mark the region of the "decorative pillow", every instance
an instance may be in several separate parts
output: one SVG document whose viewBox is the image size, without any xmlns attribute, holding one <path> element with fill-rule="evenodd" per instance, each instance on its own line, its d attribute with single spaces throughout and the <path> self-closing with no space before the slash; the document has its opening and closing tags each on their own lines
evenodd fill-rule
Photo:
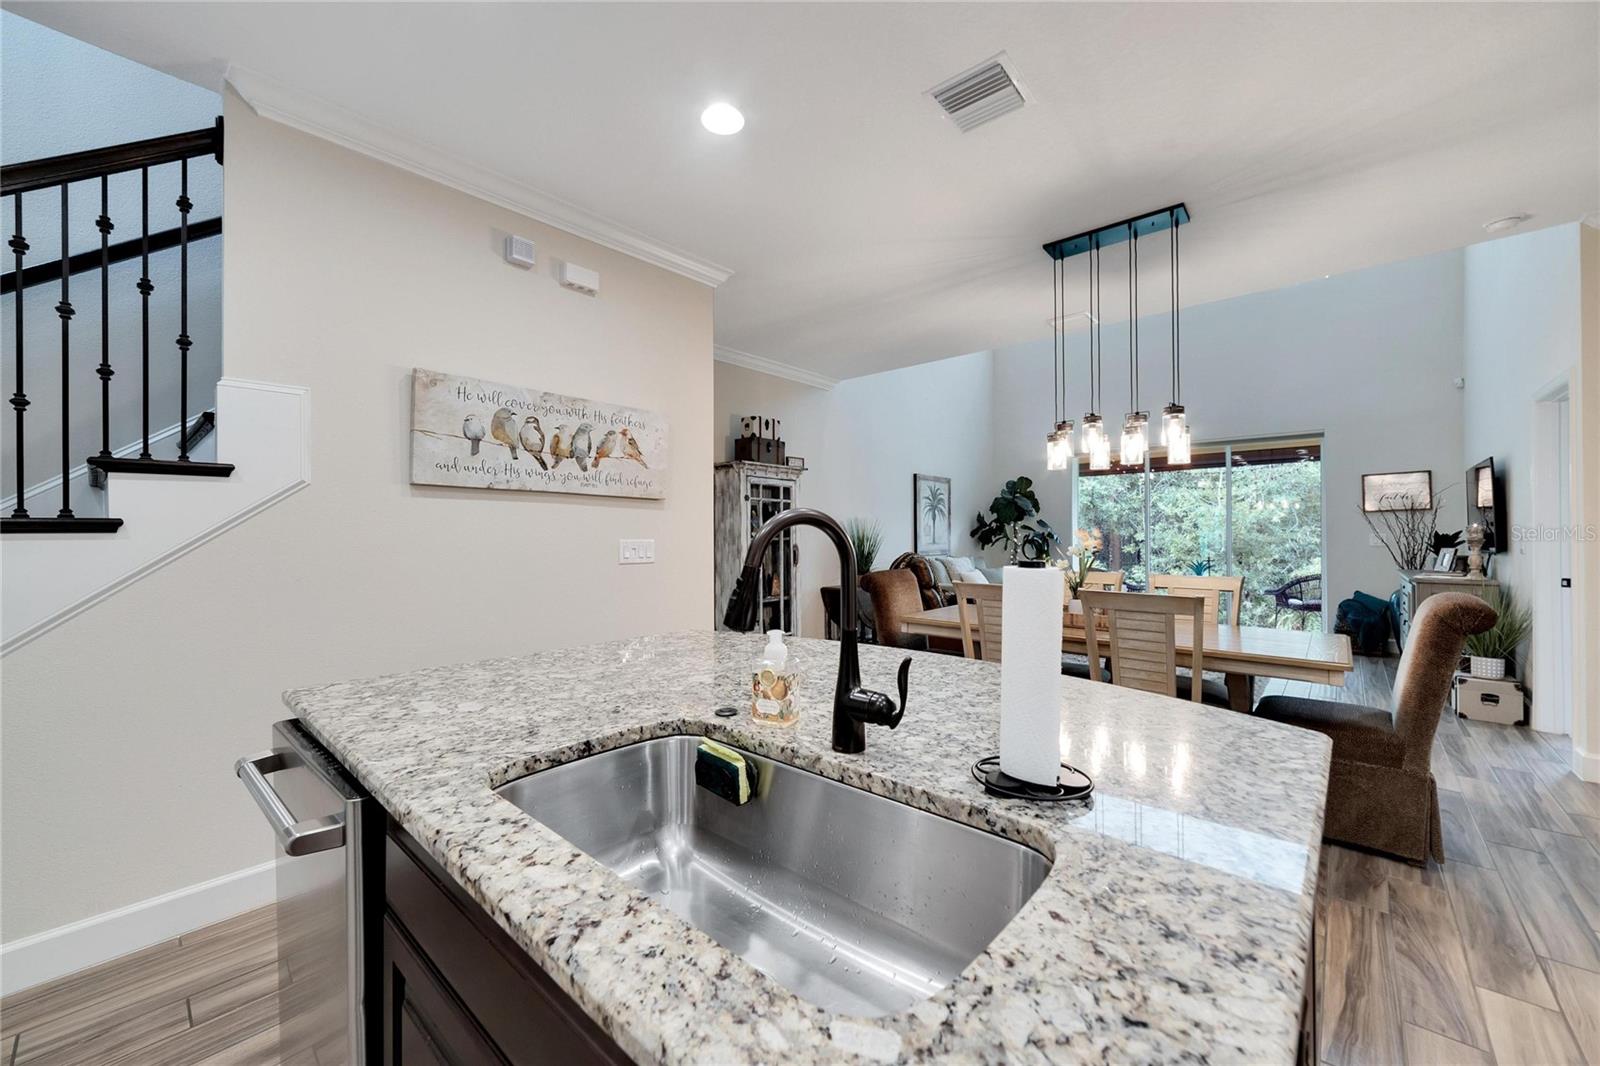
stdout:
<svg viewBox="0 0 1600 1066">
<path fill-rule="evenodd" d="M 981 570 L 976 569 L 960 572 L 957 580 L 963 583 L 978 584 L 989 584 L 991 583 Z"/>
<path fill-rule="evenodd" d="M 941 588 L 949 588 L 951 584 L 951 578 L 946 563 L 947 557 L 939 556 L 923 556 L 926 560 L 934 584 Z"/>
</svg>

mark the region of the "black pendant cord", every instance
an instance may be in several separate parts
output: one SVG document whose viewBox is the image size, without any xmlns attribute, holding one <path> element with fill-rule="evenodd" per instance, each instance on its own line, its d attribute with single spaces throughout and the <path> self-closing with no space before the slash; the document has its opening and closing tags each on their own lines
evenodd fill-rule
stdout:
<svg viewBox="0 0 1600 1066">
<path fill-rule="evenodd" d="M 16 416 L 16 499 L 11 518 L 29 518 L 25 505 L 26 483 L 24 473 L 25 411 L 29 404 L 24 388 L 24 294 L 20 284 L 15 291 L 16 379 L 15 391 L 10 400 Z M 30 247 L 23 234 L 22 194 L 18 192 L 14 196 L 14 233 L 8 243 L 14 254 L 16 277 L 22 277 L 24 256 Z"/>
<path fill-rule="evenodd" d="M 1171 229 L 1171 251 L 1172 255 L 1171 276 L 1173 376 L 1173 403 L 1181 405 L 1180 308 L 1180 280 L 1179 225 L 1174 211 Z"/>
<path fill-rule="evenodd" d="M 69 200 L 67 183 L 62 183 L 61 187 L 61 299 L 56 308 L 61 321 L 62 472 L 62 504 L 57 518 L 74 518 L 70 503 L 71 476 L 70 419 L 70 321 L 74 314 L 70 298 L 69 233 L 68 218 Z"/>
<path fill-rule="evenodd" d="M 1138 257 L 1137 250 L 1138 232 L 1134 230 L 1131 234 L 1129 256 L 1129 285 L 1130 337 L 1129 356 L 1130 388 L 1131 411 L 1135 412 L 1139 410 L 1137 365 L 1138 357 L 1138 313 L 1137 290 Z"/>
<path fill-rule="evenodd" d="M 1090 358 L 1090 397 L 1091 411 L 1098 414 L 1100 407 L 1099 378 L 1099 366 L 1102 347 L 1101 328 L 1100 324 L 1101 316 L 1100 258 L 1098 244 L 1091 249 L 1091 296 L 1092 312 L 1094 317 Z"/>
<path fill-rule="evenodd" d="M 1063 324 L 1061 318 L 1062 289 L 1061 284 L 1061 265 L 1059 260 L 1052 260 L 1052 291 L 1052 323 L 1053 331 L 1052 368 L 1053 380 L 1052 397 L 1053 407 L 1052 434 L 1055 424 L 1061 422 L 1060 391 L 1061 350 Z"/>
</svg>

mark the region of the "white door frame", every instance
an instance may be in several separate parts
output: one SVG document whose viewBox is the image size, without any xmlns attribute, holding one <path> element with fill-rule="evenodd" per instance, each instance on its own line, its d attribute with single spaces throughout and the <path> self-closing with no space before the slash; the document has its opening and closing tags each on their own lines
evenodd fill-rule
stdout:
<svg viewBox="0 0 1600 1066">
<path fill-rule="evenodd" d="M 1563 558 L 1577 546 L 1564 541 L 1571 529 L 1562 527 L 1560 478 L 1565 476 L 1569 523 L 1576 523 L 1578 492 L 1578 455 L 1572 443 L 1579 439 L 1573 424 L 1579 416 L 1571 386 L 1574 375 L 1569 370 L 1537 391 L 1533 396 L 1530 528 L 1513 530 L 1513 537 L 1522 539 L 1531 557 L 1529 578 L 1531 587 L 1524 596 L 1533 618 L 1533 636 L 1530 642 L 1531 690 L 1530 727 L 1544 732 L 1571 734 L 1573 703 L 1582 690 L 1581 656 L 1564 654 L 1563 643 L 1550 638 L 1564 622 L 1573 627 L 1571 647 L 1581 647 L 1576 629 L 1581 621 L 1571 609 L 1571 591 L 1560 589 L 1559 578 L 1574 576 L 1570 566 L 1563 575 Z M 1567 470 L 1560 470 L 1563 401 L 1567 418 Z M 1557 693 L 1572 693 L 1572 698 L 1563 707 Z"/>
</svg>

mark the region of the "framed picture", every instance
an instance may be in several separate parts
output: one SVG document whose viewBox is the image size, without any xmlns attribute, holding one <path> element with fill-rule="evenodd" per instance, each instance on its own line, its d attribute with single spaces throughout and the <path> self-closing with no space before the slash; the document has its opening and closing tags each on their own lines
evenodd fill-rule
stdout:
<svg viewBox="0 0 1600 1066">
<path fill-rule="evenodd" d="M 1362 509 L 1367 512 L 1425 510 L 1432 509 L 1431 470 L 1366 474 L 1362 475 Z"/>
<path fill-rule="evenodd" d="M 669 429 L 665 416 L 652 411 L 418 368 L 413 370 L 411 484 L 657 499 L 665 497 Z"/>
<path fill-rule="evenodd" d="M 1458 549 L 1454 547 L 1448 547 L 1440 550 L 1437 554 L 1435 561 L 1434 570 L 1438 572 L 1450 572 L 1455 570 Z"/>
<path fill-rule="evenodd" d="M 952 513 L 951 484 L 950 478 L 914 473 L 914 532 L 913 549 L 917 554 L 932 555 L 950 555 L 952 547 L 951 525 Z"/>
</svg>

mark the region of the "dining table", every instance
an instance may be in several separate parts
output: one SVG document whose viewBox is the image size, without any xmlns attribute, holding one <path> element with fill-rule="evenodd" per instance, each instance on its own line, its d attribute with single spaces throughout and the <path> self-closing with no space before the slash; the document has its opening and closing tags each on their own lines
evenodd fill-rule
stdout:
<svg viewBox="0 0 1600 1066">
<path fill-rule="evenodd" d="M 1232 710 L 1251 712 L 1256 677 L 1277 678 L 1341 687 L 1354 665 L 1349 637 L 1342 634 L 1211 622 L 1202 624 L 1202 660 L 1204 672 L 1224 674 Z M 901 627 L 903 634 L 961 641 L 962 632 L 958 606 L 951 605 L 916 612 L 904 617 Z M 1087 636 L 1081 622 L 1081 601 L 1074 600 L 1065 608 L 1062 647 L 1064 653 L 1087 654 Z M 1174 636 L 1177 665 L 1187 667 L 1192 663 L 1194 643 L 1193 623 L 1186 619 L 1176 619 Z M 1102 627 L 1098 639 L 1103 651 L 1109 648 L 1109 636 Z M 1080 624 L 1072 626 L 1072 612 L 1076 612 Z"/>
</svg>

